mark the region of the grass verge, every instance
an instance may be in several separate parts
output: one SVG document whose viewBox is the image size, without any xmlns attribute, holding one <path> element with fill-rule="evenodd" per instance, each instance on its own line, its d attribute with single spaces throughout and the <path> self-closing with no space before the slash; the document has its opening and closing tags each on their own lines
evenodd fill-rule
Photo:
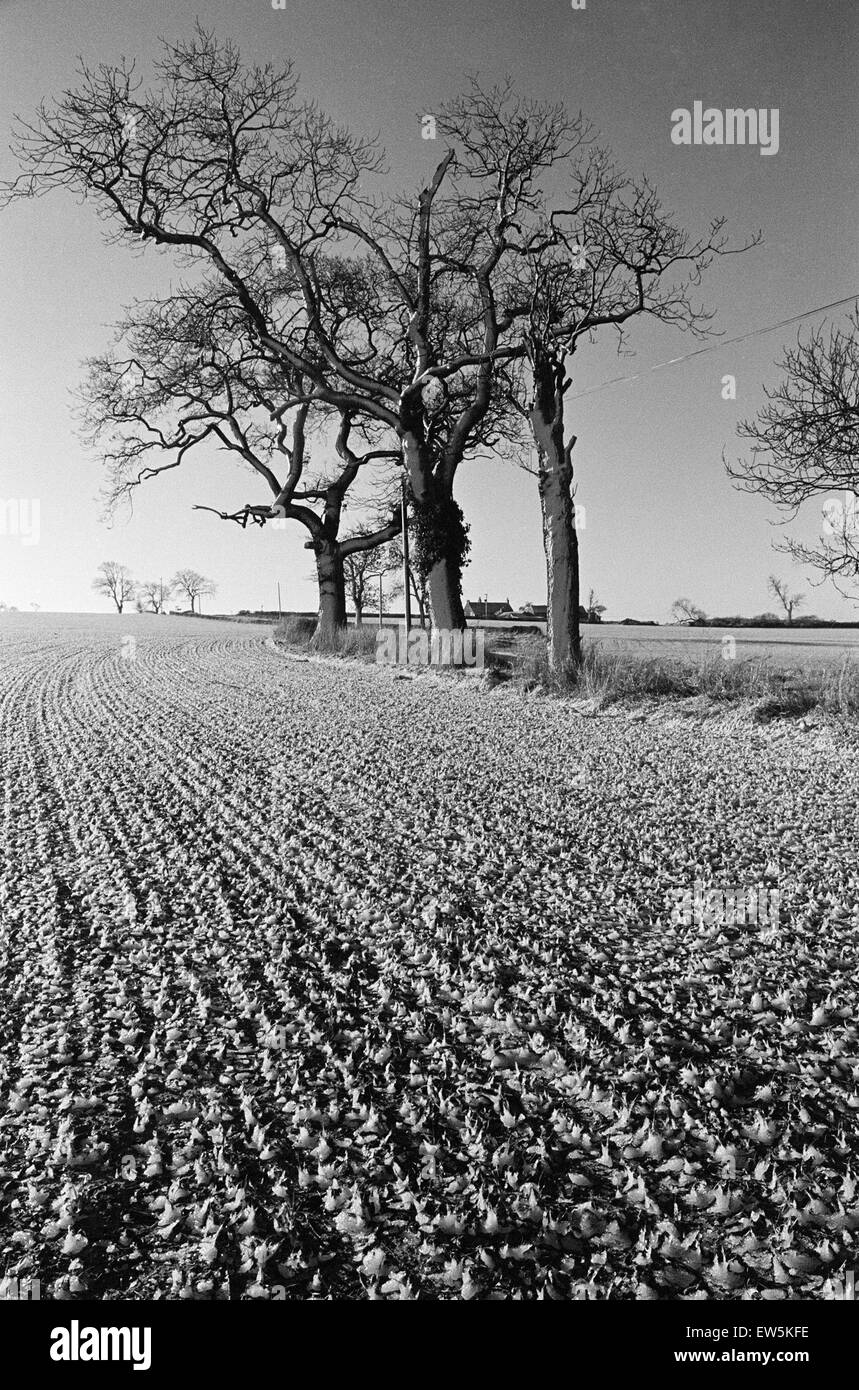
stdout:
<svg viewBox="0 0 859 1390">
<path fill-rule="evenodd" d="M 859 715 L 859 664 L 846 656 L 841 663 L 787 668 L 762 657 L 728 661 L 720 655 L 693 657 L 661 657 L 585 643 L 580 668 L 559 675 L 550 669 L 545 638 L 538 634 L 490 638 L 486 645 L 485 659 L 490 685 L 505 681 L 520 689 L 591 701 L 597 707 L 649 698 L 684 699 L 699 697 L 722 703 L 754 703 L 754 717 L 762 723 L 778 717 L 798 717 L 817 709 L 840 715 Z M 315 619 L 287 617 L 276 627 L 275 639 L 286 647 L 310 654 L 321 654 L 370 661 L 376 657 L 376 627 L 365 626 L 317 632 Z"/>
<path fill-rule="evenodd" d="M 778 717 L 803 715 L 817 708 L 836 714 L 859 714 L 859 665 L 846 656 L 839 666 L 828 664 L 790 668 L 776 666 L 764 658 L 725 660 L 720 655 L 692 658 L 648 656 L 586 644 L 579 669 L 562 674 L 550 671 L 545 640 L 532 636 L 507 646 L 489 646 L 486 664 L 498 677 L 510 679 L 521 688 L 592 700 L 597 705 L 606 706 L 621 700 L 654 697 L 678 698 L 703 697 L 720 702 L 755 701 L 755 717 L 762 722 Z"/>
<path fill-rule="evenodd" d="M 310 653 L 356 658 L 374 658 L 376 649 L 376 628 L 366 626 L 317 631 L 316 620 L 290 616 L 282 620 L 275 630 L 275 640 L 286 646 Z"/>
</svg>

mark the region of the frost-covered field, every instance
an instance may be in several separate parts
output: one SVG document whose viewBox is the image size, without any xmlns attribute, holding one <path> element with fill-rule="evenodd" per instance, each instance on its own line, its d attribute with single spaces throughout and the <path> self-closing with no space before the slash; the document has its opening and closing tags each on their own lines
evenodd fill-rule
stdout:
<svg viewBox="0 0 859 1390">
<path fill-rule="evenodd" d="M 685 627 L 673 625 L 654 628 L 604 623 L 587 625 L 583 629 L 585 641 L 614 650 L 628 650 L 645 656 L 691 659 L 721 656 L 723 639 L 732 636 L 736 644 L 735 655 L 737 660 L 763 660 L 777 668 L 840 665 L 846 661 L 855 666 L 859 661 L 859 629 L 747 628 L 736 627 L 712 628 Z"/>
<path fill-rule="evenodd" d="M 171 619 L 42 617 L 0 619 L 0 751 L 3 785 L 0 993 L 4 1022 L 0 1272 L 38 1278 L 52 1297 L 826 1298 L 857 1258 L 859 1137 L 857 739 L 833 724 L 755 726 L 738 713 L 709 720 L 623 713 L 588 719 L 560 703 L 388 670 L 291 660 L 266 645 L 260 629 Z M 671 897 L 699 882 L 783 892 L 778 922 L 671 921 Z"/>
</svg>

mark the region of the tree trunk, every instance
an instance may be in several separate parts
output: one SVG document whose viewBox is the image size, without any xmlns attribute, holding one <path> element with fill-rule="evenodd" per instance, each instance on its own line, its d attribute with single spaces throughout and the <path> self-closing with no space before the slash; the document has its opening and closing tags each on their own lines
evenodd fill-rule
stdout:
<svg viewBox="0 0 859 1390">
<path fill-rule="evenodd" d="M 424 512 L 436 527 L 449 528 L 461 517 L 450 493 L 434 473 L 432 457 L 417 429 L 407 429 L 402 432 L 403 455 L 415 510 Z M 460 630 L 466 627 L 461 585 L 461 573 L 464 554 L 456 555 L 456 547 L 447 546 L 445 553 L 431 565 L 427 577 L 433 628 L 444 630 Z M 449 538 L 449 534 L 436 537 L 440 546 L 445 546 Z"/>
<path fill-rule="evenodd" d="M 547 573 L 547 627 L 549 663 L 553 672 L 562 673 L 577 665 L 580 659 L 578 545 L 571 489 L 572 469 L 554 467 L 541 472 L 539 483 Z"/>
<path fill-rule="evenodd" d="M 572 487 L 573 473 L 570 454 L 575 440 L 564 445 L 563 364 L 539 357 L 533 365 L 535 390 L 530 415 L 538 457 L 538 475 L 547 575 L 547 628 L 549 665 L 554 673 L 564 675 L 578 665 L 581 655 L 579 620 L 579 560 Z"/>
<path fill-rule="evenodd" d="M 354 602 L 355 612 L 356 628 L 362 627 L 363 623 L 363 606 L 362 601 L 356 600 Z"/>
<path fill-rule="evenodd" d="M 346 626 L 346 591 L 343 561 L 337 542 L 320 541 L 316 553 L 316 561 L 319 591 L 319 601 L 317 633 L 331 633 Z"/>
<path fill-rule="evenodd" d="M 441 559 L 431 569 L 428 577 L 432 624 L 435 629 L 450 631 L 464 629 L 466 625 L 457 563 L 449 559 Z"/>
</svg>

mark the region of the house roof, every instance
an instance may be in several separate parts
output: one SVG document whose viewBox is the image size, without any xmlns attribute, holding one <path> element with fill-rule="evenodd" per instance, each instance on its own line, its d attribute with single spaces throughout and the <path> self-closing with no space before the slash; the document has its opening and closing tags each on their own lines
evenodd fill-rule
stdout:
<svg viewBox="0 0 859 1390">
<path fill-rule="evenodd" d="M 465 610 L 466 616 L 475 617 L 495 617 L 511 612 L 511 606 L 509 600 L 499 601 L 493 601 L 479 599 L 466 602 Z"/>
</svg>

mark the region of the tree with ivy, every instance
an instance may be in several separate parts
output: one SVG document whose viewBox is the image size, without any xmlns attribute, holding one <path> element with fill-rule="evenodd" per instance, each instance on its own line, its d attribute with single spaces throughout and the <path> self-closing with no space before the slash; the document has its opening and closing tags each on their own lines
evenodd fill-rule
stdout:
<svg viewBox="0 0 859 1390">
<path fill-rule="evenodd" d="M 283 429 L 291 412 L 329 408 L 348 414 L 355 427 L 394 436 L 409 479 L 418 571 L 426 577 L 435 626 L 463 628 L 462 571 L 468 552 L 468 527 L 454 493 L 459 467 L 478 453 L 515 451 L 522 422 L 530 429 L 537 459 L 548 581 L 550 659 L 559 671 L 578 658 L 578 559 L 572 502 L 571 441 L 564 418 L 568 360 L 581 343 L 642 313 L 699 332 L 707 318 L 690 300 L 690 289 L 714 256 L 726 250 L 719 221 L 701 239 L 691 239 L 662 212 L 650 187 L 615 175 L 605 156 L 588 148 L 589 131 L 580 116 L 517 96 L 509 83 L 484 92 L 477 82 L 440 112 L 436 125 L 448 148 L 415 189 L 398 192 L 388 185 L 378 142 L 357 136 L 300 96 L 292 64 L 245 67 L 236 48 L 198 26 L 189 41 L 163 44 L 153 89 L 144 89 L 131 63 L 83 69 L 79 84 L 18 128 L 14 147 L 23 171 L 5 190 L 6 199 L 29 197 L 60 187 L 84 195 L 117 243 L 170 254 L 197 277 L 212 270 L 237 303 L 256 348 L 295 382 L 276 407 Z M 273 263 L 281 280 L 272 288 Z"/>
<path fill-rule="evenodd" d="M 644 315 L 699 336 L 706 333 L 711 313 L 695 302 L 694 291 L 714 258 L 756 245 L 756 236 L 743 246 L 729 247 L 723 218 L 715 218 L 703 234 L 691 235 L 665 211 L 649 182 L 619 171 L 608 152 L 592 144 L 590 127 L 560 104 L 538 103 L 518 95 L 510 81 L 486 90 L 473 78 L 468 90 L 440 109 L 437 128 L 454 153 L 453 181 L 461 210 L 460 253 L 455 238 L 446 258 L 471 286 L 476 302 L 501 305 L 492 321 L 500 332 L 487 334 L 486 351 L 492 360 L 495 392 L 519 412 L 530 433 L 532 450 L 519 460 L 537 478 L 547 576 L 548 646 L 550 665 L 558 675 L 570 671 L 580 660 L 579 607 L 579 560 L 572 453 L 576 443 L 567 403 L 574 357 L 596 338 L 612 332 L 622 348 L 629 323 Z M 473 244 L 487 249 L 482 263 L 472 252 Z"/>
<path fill-rule="evenodd" d="M 245 67 L 235 46 L 198 27 L 188 42 L 163 43 L 153 89 L 144 89 L 131 62 L 82 68 L 80 83 L 18 127 L 15 148 L 23 171 L 5 190 L 6 199 L 30 197 L 59 187 L 84 195 L 119 244 L 170 254 L 196 278 L 213 270 L 242 311 L 248 333 L 268 360 L 293 377 L 294 390 L 277 401 L 278 419 L 286 430 L 290 412 L 327 407 L 394 436 L 408 475 L 419 541 L 417 560 L 428 579 L 434 622 L 445 629 L 465 626 L 460 581 L 467 548 L 467 528 L 453 491 L 457 467 L 478 448 L 493 447 L 493 353 L 507 325 L 497 309 L 488 278 L 503 252 L 503 229 L 513 205 L 516 173 L 502 194 L 499 229 L 488 239 L 481 233 L 471 246 L 455 189 L 438 204 L 454 158 L 449 150 L 417 191 L 396 194 L 382 180 L 382 153 L 376 144 L 337 125 L 314 103 L 300 97 L 292 64 Z M 448 260 L 452 235 L 474 271 L 475 294 L 463 297 L 471 278 Z M 339 257 L 366 293 L 342 295 L 336 272 Z M 280 272 L 280 285 L 272 292 L 272 265 Z"/>
</svg>

